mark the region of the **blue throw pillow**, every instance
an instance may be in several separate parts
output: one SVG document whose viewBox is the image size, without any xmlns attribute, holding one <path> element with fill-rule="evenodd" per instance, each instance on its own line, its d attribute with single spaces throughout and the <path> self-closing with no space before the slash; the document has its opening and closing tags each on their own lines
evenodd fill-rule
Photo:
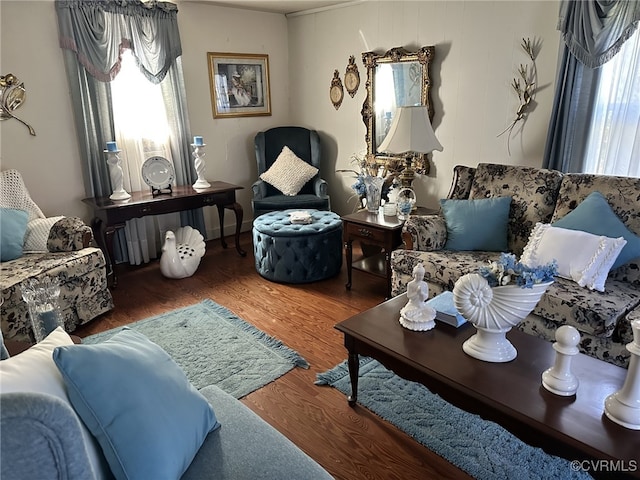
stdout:
<svg viewBox="0 0 640 480">
<path fill-rule="evenodd" d="M 481 250 L 486 251 L 504 251 L 508 250 L 507 232 L 511 200 L 509 196 L 480 199 L 463 200 L 445 199 L 440 201 L 447 228 L 447 240 L 444 248 L 448 250 L 465 251 Z"/>
<path fill-rule="evenodd" d="M 180 478 L 189 466 L 208 433 L 219 427 L 214 411 L 207 401 L 190 383 L 182 370 L 163 349 L 139 332 L 126 328 L 100 344 L 62 346 L 54 349 L 53 358 L 63 377 L 71 403 L 82 420 L 98 441 L 116 479 L 143 479 Z"/>
<path fill-rule="evenodd" d="M 551 226 L 587 232 L 596 235 L 600 235 L 613 238 L 623 237 L 627 242 L 611 268 L 615 269 L 636 258 L 640 257 L 640 238 L 628 229 L 615 213 L 603 195 L 596 191 L 587 196 L 574 210 L 552 224 Z"/>
<path fill-rule="evenodd" d="M 28 221 L 28 213 L 23 210 L 4 208 L 0 208 L 0 261 L 9 261 L 17 258 L 22 257 L 24 238 Z"/>
</svg>

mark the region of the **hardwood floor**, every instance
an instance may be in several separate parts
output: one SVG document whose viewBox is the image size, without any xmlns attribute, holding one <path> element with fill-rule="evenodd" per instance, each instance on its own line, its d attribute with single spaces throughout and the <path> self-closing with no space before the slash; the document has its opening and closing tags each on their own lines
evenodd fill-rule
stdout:
<svg viewBox="0 0 640 480">
<path fill-rule="evenodd" d="M 297 351 L 311 364 L 310 370 L 295 368 L 281 378 L 243 398 L 245 404 L 296 444 L 337 479 L 351 480 L 356 479 L 404 480 L 417 479 L 462 479 L 471 477 L 433 453 L 393 426 L 359 405 L 354 408 L 349 407 L 345 396 L 334 388 L 314 385 L 316 374 L 332 367 L 347 358 L 342 335 L 333 328 L 336 323 L 381 302 L 385 296 L 384 280 L 354 271 L 352 291 L 345 290 L 346 268 L 344 264 L 340 274 L 332 279 L 305 285 L 282 285 L 265 280 L 255 272 L 250 233 L 242 233 L 241 245 L 248 253 L 244 259 L 233 248 L 223 249 L 218 239 L 207 243 L 207 252 L 195 276 L 180 280 L 166 279 L 160 274 L 158 261 L 139 267 L 117 266 L 118 286 L 112 291 L 117 308 L 73 332 L 82 337 L 210 298 Z"/>
</svg>

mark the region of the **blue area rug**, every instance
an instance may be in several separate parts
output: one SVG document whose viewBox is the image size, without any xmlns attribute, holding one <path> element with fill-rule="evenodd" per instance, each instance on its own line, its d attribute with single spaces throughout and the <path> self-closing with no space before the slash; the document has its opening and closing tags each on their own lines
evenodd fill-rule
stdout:
<svg viewBox="0 0 640 480">
<path fill-rule="evenodd" d="M 133 323 L 126 326 L 143 334 L 163 348 L 185 372 L 192 384 L 198 389 L 211 385 L 215 385 L 238 399 L 275 380 L 296 366 L 308 368 L 308 363 L 300 355 L 277 340 L 239 318 L 232 312 L 210 300 L 206 300 L 198 304 L 169 312 Z M 84 338 L 83 343 L 92 344 L 106 340 L 125 327 L 121 327 Z"/>
<path fill-rule="evenodd" d="M 574 472 L 569 461 L 545 453 L 542 449 L 529 446 L 500 426 L 453 406 L 420 384 L 402 379 L 371 358 L 361 357 L 358 388 L 358 403 L 398 427 L 426 447 L 475 478 L 483 480 L 508 480 L 592 479 L 586 472 Z M 316 385 L 331 385 L 347 395 L 352 394 L 347 364 L 343 362 L 329 371 L 317 375 Z"/>
</svg>

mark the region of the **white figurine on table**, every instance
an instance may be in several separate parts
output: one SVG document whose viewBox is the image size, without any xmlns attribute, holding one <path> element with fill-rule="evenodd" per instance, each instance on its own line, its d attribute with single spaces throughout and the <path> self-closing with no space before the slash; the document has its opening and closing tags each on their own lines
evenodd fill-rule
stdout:
<svg viewBox="0 0 640 480">
<path fill-rule="evenodd" d="M 434 328 L 436 312 L 434 308 L 425 304 L 428 299 L 428 284 L 423 280 L 425 272 L 424 266 L 420 263 L 413 268 L 413 279 L 407 285 L 407 296 L 409 300 L 407 304 L 400 310 L 400 322 L 402 326 L 408 329 L 418 331 L 425 331 Z"/>
</svg>

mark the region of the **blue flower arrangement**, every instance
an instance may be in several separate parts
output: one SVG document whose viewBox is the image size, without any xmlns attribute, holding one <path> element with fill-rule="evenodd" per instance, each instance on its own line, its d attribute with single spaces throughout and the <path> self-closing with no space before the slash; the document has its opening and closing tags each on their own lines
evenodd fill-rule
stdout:
<svg viewBox="0 0 640 480">
<path fill-rule="evenodd" d="M 502 253 L 498 261 L 489 262 L 489 266 L 480 267 L 478 273 L 485 278 L 491 287 L 503 286 L 513 284 L 520 286 L 522 288 L 531 288 L 535 284 L 545 283 L 553 280 L 557 274 L 557 263 L 554 261 L 548 264 L 536 267 L 529 267 L 516 260 L 515 255 L 510 253 Z"/>
</svg>

